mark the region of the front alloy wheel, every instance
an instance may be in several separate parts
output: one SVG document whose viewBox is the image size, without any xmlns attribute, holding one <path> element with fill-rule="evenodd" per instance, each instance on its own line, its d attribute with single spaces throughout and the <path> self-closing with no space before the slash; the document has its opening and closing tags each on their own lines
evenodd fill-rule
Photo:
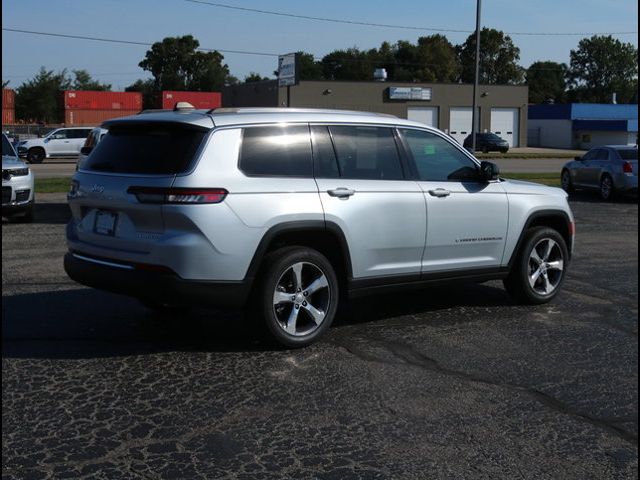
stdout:
<svg viewBox="0 0 640 480">
<path fill-rule="evenodd" d="M 530 285 L 533 290 L 540 295 L 548 295 L 552 294 L 559 284 L 563 276 L 564 265 L 563 254 L 557 242 L 550 238 L 544 238 L 537 243 L 531 251 L 529 258 L 529 272 L 528 276 Z"/>
<path fill-rule="evenodd" d="M 515 259 L 509 275 L 502 281 L 509 295 L 522 304 L 540 304 L 548 302 L 557 295 L 564 280 L 569 259 L 569 255 L 565 240 L 560 233 L 552 228 L 542 226 L 531 228 L 526 232 L 524 242 Z"/>
</svg>

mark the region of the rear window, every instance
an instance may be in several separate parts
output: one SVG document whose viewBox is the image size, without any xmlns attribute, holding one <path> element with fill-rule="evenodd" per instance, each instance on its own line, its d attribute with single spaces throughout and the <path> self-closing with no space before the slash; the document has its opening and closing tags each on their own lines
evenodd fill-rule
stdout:
<svg viewBox="0 0 640 480">
<path fill-rule="evenodd" d="M 638 150 L 636 149 L 622 149 L 617 151 L 621 159 L 626 160 L 638 160 Z"/>
<path fill-rule="evenodd" d="M 160 125 L 128 126 L 113 126 L 97 145 L 87 159 L 82 169 L 86 170 L 115 173 L 148 174 L 174 174 L 186 171 L 190 166 L 195 155 L 205 136 L 207 131 L 181 125 Z"/>
</svg>

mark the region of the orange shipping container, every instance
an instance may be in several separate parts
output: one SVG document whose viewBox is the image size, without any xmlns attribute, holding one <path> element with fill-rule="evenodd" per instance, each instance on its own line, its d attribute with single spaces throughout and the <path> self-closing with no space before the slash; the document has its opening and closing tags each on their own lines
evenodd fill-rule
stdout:
<svg viewBox="0 0 640 480">
<path fill-rule="evenodd" d="M 193 105 L 197 109 L 209 109 L 221 107 L 221 92 L 200 92 L 178 91 L 162 91 L 162 103 L 161 108 L 166 109 L 173 109 L 177 102 L 187 102 Z"/>
<path fill-rule="evenodd" d="M 3 108 L 2 111 L 2 125 L 6 125 L 15 124 L 15 116 L 14 111 L 13 109 Z"/>
<path fill-rule="evenodd" d="M 103 122 L 110 119 L 133 115 L 139 113 L 139 109 L 131 110 L 93 110 L 71 109 L 65 109 L 65 126 L 98 126 Z"/>
<path fill-rule="evenodd" d="M 3 110 L 5 109 L 9 109 L 13 110 L 14 109 L 15 101 L 15 92 L 11 89 L 7 89 L 3 88 L 2 93 L 2 106 Z"/>
<path fill-rule="evenodd" d="M 140 111 L 142 108 L 142 94 L 138 92 L 114 92 L 92 91 L 65 91 L 63 94 L 63 105 L 65 110 L 133 110 Z"/>
</svg>

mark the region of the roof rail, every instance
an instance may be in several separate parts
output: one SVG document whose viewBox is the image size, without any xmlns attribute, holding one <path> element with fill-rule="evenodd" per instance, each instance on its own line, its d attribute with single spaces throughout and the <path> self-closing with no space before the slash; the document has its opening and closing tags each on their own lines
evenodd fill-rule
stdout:
<svg viewBox="0 0 640 480">
<path fill-rule="evenodd" d="M 138 111 L 138 115 L 142 114 L 155 113 L 162 112 L 166 112 L 173 111 L 170 109 L 144 109 L 139 112 Z"/>
<path fill-rule="evenodd" d="M 331 109 L 311 108 L 300 108 L 278 107 L 244 107 L 228 108 L 214 108 L 208 111 L 207 114 L 218 113 L 254 113 L 258 114 L 263 113 L 328 113 L 348 115 L 371 115 L 396 118 L 395 115 L 383 113 L 375 112 L 352 110 Z"/>
</svg>

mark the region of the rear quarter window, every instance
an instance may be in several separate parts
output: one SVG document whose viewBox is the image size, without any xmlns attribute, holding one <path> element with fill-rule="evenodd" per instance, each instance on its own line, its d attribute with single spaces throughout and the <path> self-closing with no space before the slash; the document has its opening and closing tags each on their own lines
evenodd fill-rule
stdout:
<svg viewBox="0 0 640 480">
<path fill-rule="evenodd" d="M 192 164 L 208 130 L 197 129 L 188 125 L 162 124 L 142 125 L 113 126 L 96 146 L 84 165 L 83 170 L 114 173 L 147 174 L 175 174 L 187 171 Z"/>
<path fill-rule="evenodd" d="M 305 125 L 293 125 L 285 126 L 272 126 L 249 127 L 242 130 L 242 139 L 239 158 L 239 169 L 248 176 L 276 176 L 313 177 L 313 167 L 309 127 Z"/>
</svg>

